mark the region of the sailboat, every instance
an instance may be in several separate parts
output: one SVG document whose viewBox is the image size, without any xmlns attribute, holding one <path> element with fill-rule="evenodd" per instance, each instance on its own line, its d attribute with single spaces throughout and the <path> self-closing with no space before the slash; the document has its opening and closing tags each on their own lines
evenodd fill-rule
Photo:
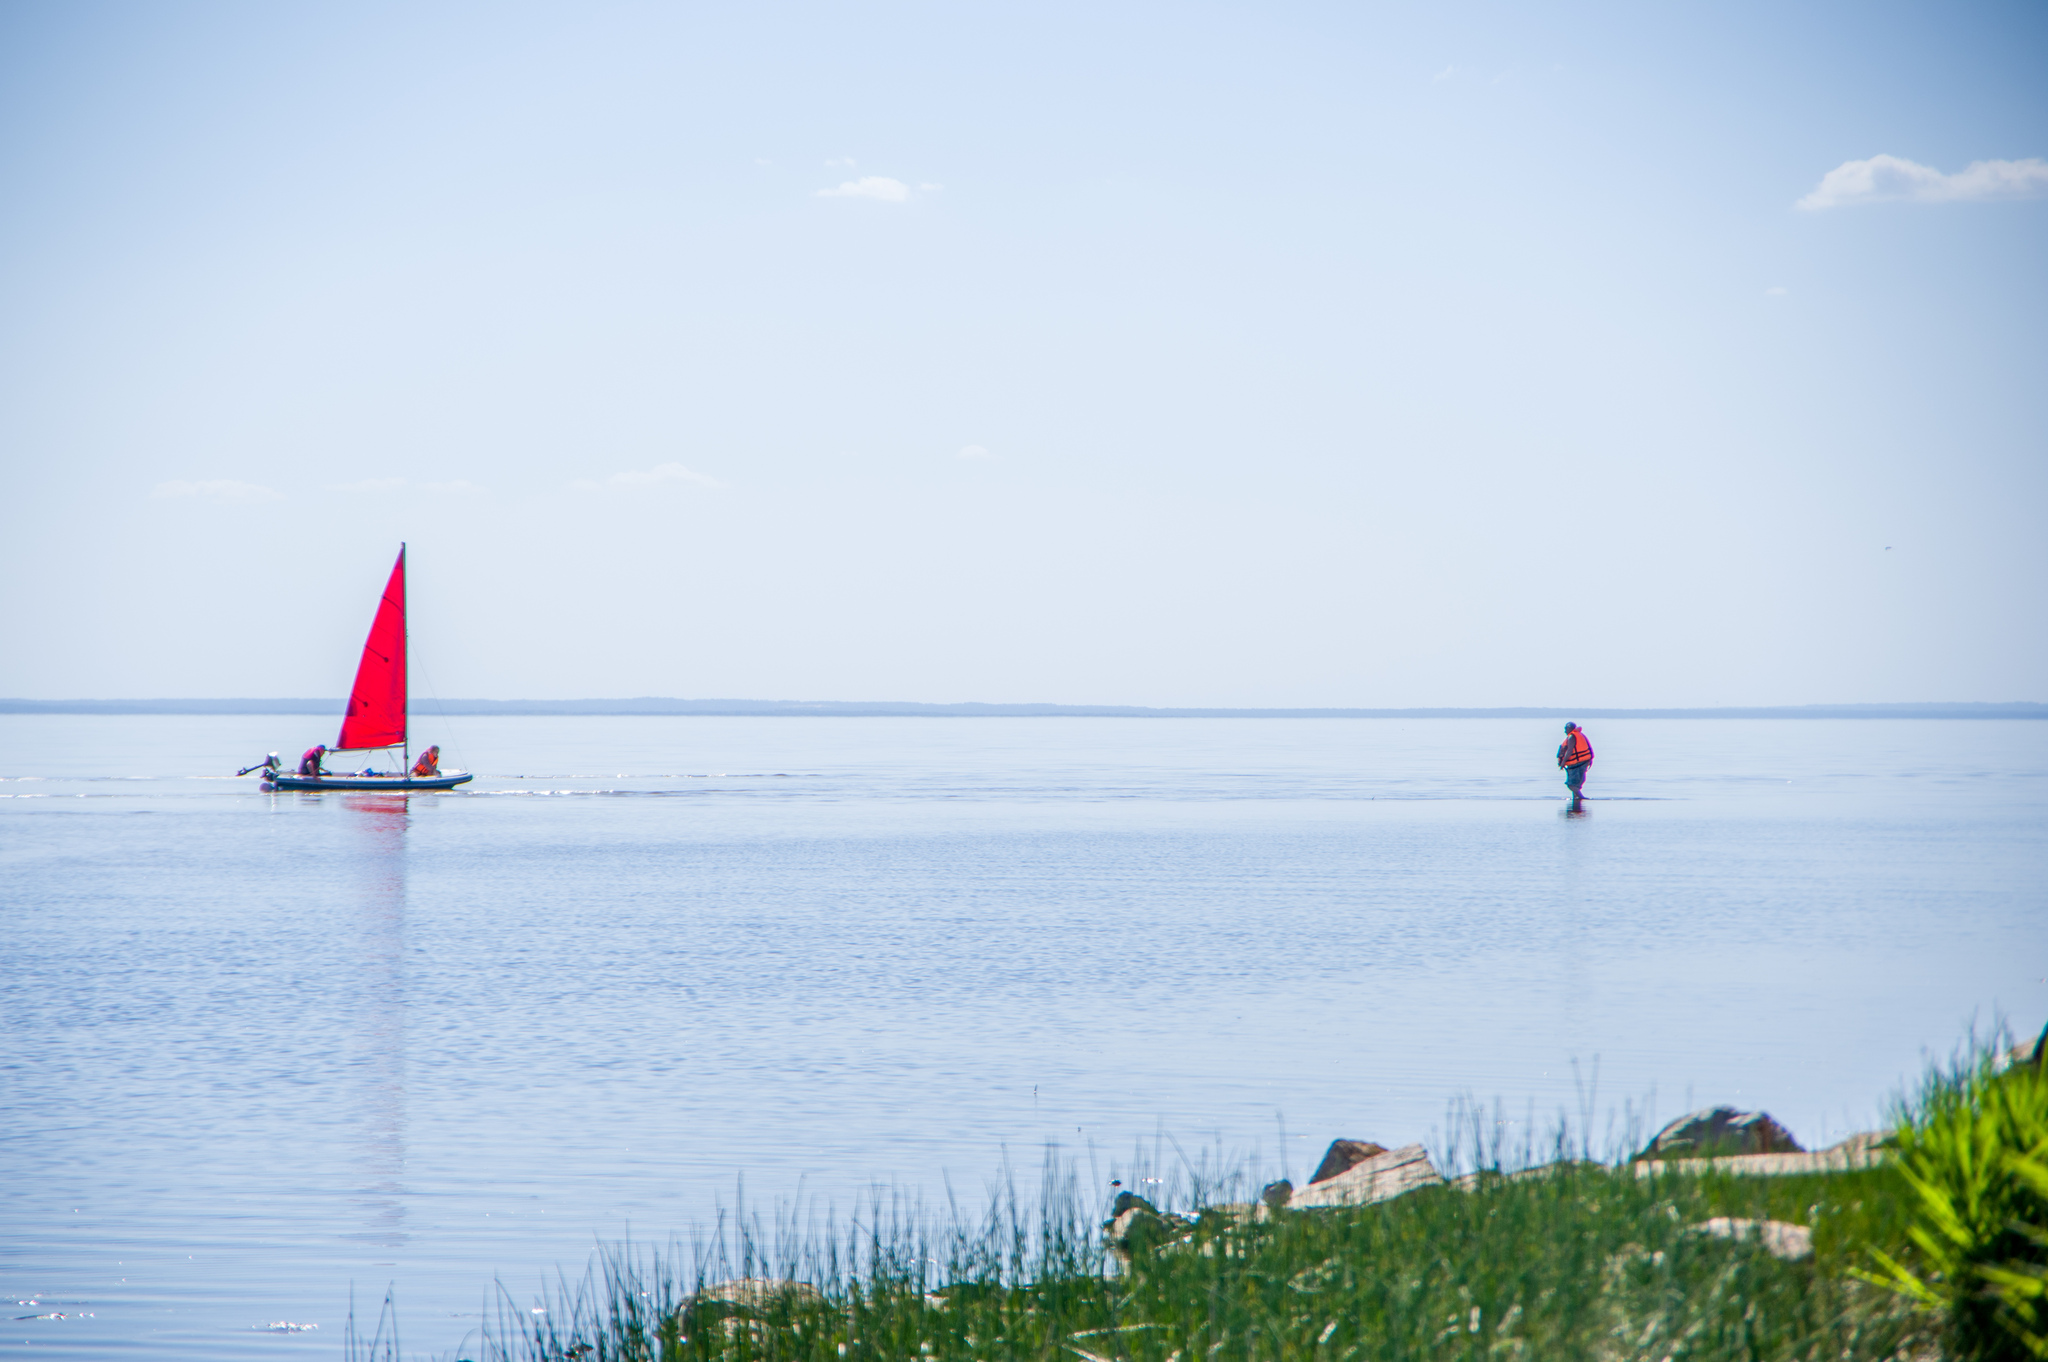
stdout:
<svg viewBox="0 0 2048 1362">
<path fill-rule="evenodd" d="M 264 777 L 263 788 L 281 790 L 372 790 L 389 791 L 446 790 L 475 778 L 467 772 L 421 776 L 411 774 L 408 728 L 408 641 L 405 588 L 405 548 L 402 544 L 366 641 L 337 742 L 331 752 L 402 749 L 401 763 L 396 772 L 303 776 L 276 771 Z"/>
</svg>

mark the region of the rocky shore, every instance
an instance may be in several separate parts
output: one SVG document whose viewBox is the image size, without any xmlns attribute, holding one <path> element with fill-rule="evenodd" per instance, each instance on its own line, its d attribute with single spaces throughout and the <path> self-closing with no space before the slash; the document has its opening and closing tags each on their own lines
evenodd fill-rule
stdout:
<svg viewBox="0 0 2048 1362">
<path fill-rule="evenodd" d="M 927 1225 L 876 1204 L 834 1237 L 798 1238 L 768 1252 L 745 1230 L 682 1272 L 674 1260 L 645 1276 L 619 1258 L 585 1296 L 551 1305 L 500 1351 L 531 1362 L 833 1361 L 958 1359 L 962 1362 L 1184 1362 L 1233 1357 L 1369 1362 L 1372 1358 L 1591 1359 L 1607 1362 L 2024 1362 L 2028 1337 L 2048 1337 L 2048 1309 L 2027 1292 L 2048 1283 L 2048 1073 L 2039 1041 L 1998 1053 L 1977 1049 L 1929 1072 L 1892 1127 L 1810 1150 L 1771 1113 L 1713 1106 L 1674 1120 L 1619 1165 L 1579 1160 L 1447 1177 L 1422 1144 L 1336 1138 L 1304 1185 L 1270 1182 L 1253 1201 L 1165 1208 L 1117 1186 L 1107 1222 L 1090 1189 L 1049 1176 L 1038 1204 L 998 1195 L 985 1221 Z"/>
<path fill-rule="evenodd" d="M 1787 1127 L 1767 1113 L 1722 1106 L 1702 1109 L 1670 1121 L 1629 1163 L 1639 1179 L 1671 1174 L 1777 1177 L 1846 1172 L 1880 1167 L 1888 1156 L 1886 1131 L 1861 1132 L 1816 1151 L 1808 1151 Z M 1369 1139 L 1334 1139 L 1305 1187 L 1283 1180 L 1265 1185 L 1258 1202 L 1220 1204 L 1212 1212 L 1237 1221 L 1259 1221 L 1286 1212 L 1383 1203 L 1423 1188 L 1447 1184 L 1419 1142 L 1390 1148 Z M 1121 1191 L 1102 1227 L 1107 1245 L 1125 1256 L 1139 1248 L 1192 1237 L 1196 1219 L 1162 1212 L 1140 1196 Z M 1753 1230 L 1774 1255 L 1797 1257 L 1811 1251 L 1811 1234 L 1803 1227 L 1770 1221 L 1750 1222 L 1721 1217 L 1702 1223 L 1705 1232 L 1742 1238 Z M 1995 1062 L 1997 1069 L 2048 1064 L 2048 1027 L 2035 1040 L 2006 1050 Z M 1511 1173 L 1475 1172 L 1450 1180 L 1448 1185 L 1471 1192 L 1492 1179 L 1541 1177 L 1556 1171 L 1558 1165 L 1539 1165 Z"/>
<path fill-rule="evenodd" d="M 1819 1151 L 1807 1151 L 1786 1127 L 1766 1113 L 1719 1107 L 1697 1111 L 1668 1123 L 1630 1164 L 1638 1178 L 1666 1173 L 1778 1176 L 1849 1171 L 1877 1167 L 1886 1159 L 1884 1132 L 1859 1133 Z M 1447 1184 L 1419 1142 L 1390 1149 L 1369 1139 L 1334 1139 L 1308 1183 L 1299 1189 L 1286 1179 L 1264 1186 L 1259 1202 L 1222 1204 L 1210 1212 L 1237 1221 L 1262 1221 L 1278 1214 L 1383 1203 L 1423 1188 Z M 1107 1246 L 1125 1257 L 1143 1249 L 1194 1240 L 1198 1219 L 1162 1212 L 1141 1196 L 1120 1191 L 1102 1228 Z M 1811 1233 L 1804 1227 L 1777 1222 L 1715 1217 L 1701 1223 L 1702 1232 L 1736 1238 L 1754 1236 L 1779 1257 L 1802 1257 L 1811 1252 Z M 1479 1172 L 1448 1180 L 1448 1185 L 1471 1192 L 1490 1180 L 1538 1178 L 1556 1172 L 1559 1165 L 1540 1165 L 1508 1174 Z"/>
</svg>

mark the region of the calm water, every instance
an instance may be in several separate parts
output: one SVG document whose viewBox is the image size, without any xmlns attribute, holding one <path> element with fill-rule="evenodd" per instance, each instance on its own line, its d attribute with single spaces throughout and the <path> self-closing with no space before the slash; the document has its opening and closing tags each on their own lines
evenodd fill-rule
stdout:
<svg viewBox="0 0 2048 1362">
<path fill-rule="evenodd" d="M 597 1240 L 663 1239 L 731 1203 L 812 1192 L 846 1205 L 873 1180 L 939 1192 L 945 1176 L 973 1202 L 1006 1155 L 1027 1168 L 1047 1138 L 1111 1163 L 1156 1131 L 1249 1151 L 1300 1179 L 1330 1137 L 1427 1138 L 1456 1092 L 1575 1108 L 1570 1061 L 1600 1065 L 1600 1106 L 1653 1099 L 1660 1116 L 1716 1101 L 1766 1107 L 1812 1144 L 1867 1127 L 1899 1080 L 1998 1011 L 2029 1032 L 2048 1014 L 2048 722 L 1603 722 L 1587 817 L 1564 818 L 1551 723 L 1522 721 L 550 718 L 457 720 L 421 734 L 483 777 L 447 796 L 269 795 L 222 775 L 276 747 L 292 755 L 332 727 L 296 719 L 0 716 L 0 1016 L 0 1294 L 24 1320 L 0 1322 L 0 1349 L 55 1356 L 336 1357 L 351 1283 L 370 1301 L 395 1283 L 409 1350 L 457 1356 L 496 1277 L 525 1304 L 557 1264 L 577 1274 Z"/>
</svg>

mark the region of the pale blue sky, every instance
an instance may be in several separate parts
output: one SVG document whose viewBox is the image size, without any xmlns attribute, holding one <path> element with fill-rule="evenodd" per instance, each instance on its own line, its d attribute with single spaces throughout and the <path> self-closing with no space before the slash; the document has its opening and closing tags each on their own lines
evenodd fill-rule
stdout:
<svg viewBox="0 0 2048 1362">
<path fill-rule="evenodd" d="M 398 540 L 412 541 L 417 655 L 444 696 L 645 695 L 1252 705 L 1716 704 L 2048 698 L 2048 326 L 2048 10 L 2039 5 L 372 5 L 16 3 L 0 8 L 0 631 L 0 696 L 340 695 Z"/>
</svg>

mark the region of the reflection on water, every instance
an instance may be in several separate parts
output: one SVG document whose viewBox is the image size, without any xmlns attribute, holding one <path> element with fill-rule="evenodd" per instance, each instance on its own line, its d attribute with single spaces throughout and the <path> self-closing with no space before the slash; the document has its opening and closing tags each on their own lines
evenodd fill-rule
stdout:
<svg viewBox="0 0 2048 1362">
<path fill-rule="evenodd" d="M 405 998 L 406 834 L 410 819 L 406 795 L 339 795 L 352 823 L 354 897 L 346 909 L 357 917 L 359 947 L 355 999 L 356 1025 L 348 1043 L 349 1101 L 355 1110 L 355 1160 L 360 1177 L 352 1201 L 361 1211 L 361 1226 L 344 1237 L 397 1249 L 407 1242 L 403 1188 L 406 1119 Z"/>
</svg>

